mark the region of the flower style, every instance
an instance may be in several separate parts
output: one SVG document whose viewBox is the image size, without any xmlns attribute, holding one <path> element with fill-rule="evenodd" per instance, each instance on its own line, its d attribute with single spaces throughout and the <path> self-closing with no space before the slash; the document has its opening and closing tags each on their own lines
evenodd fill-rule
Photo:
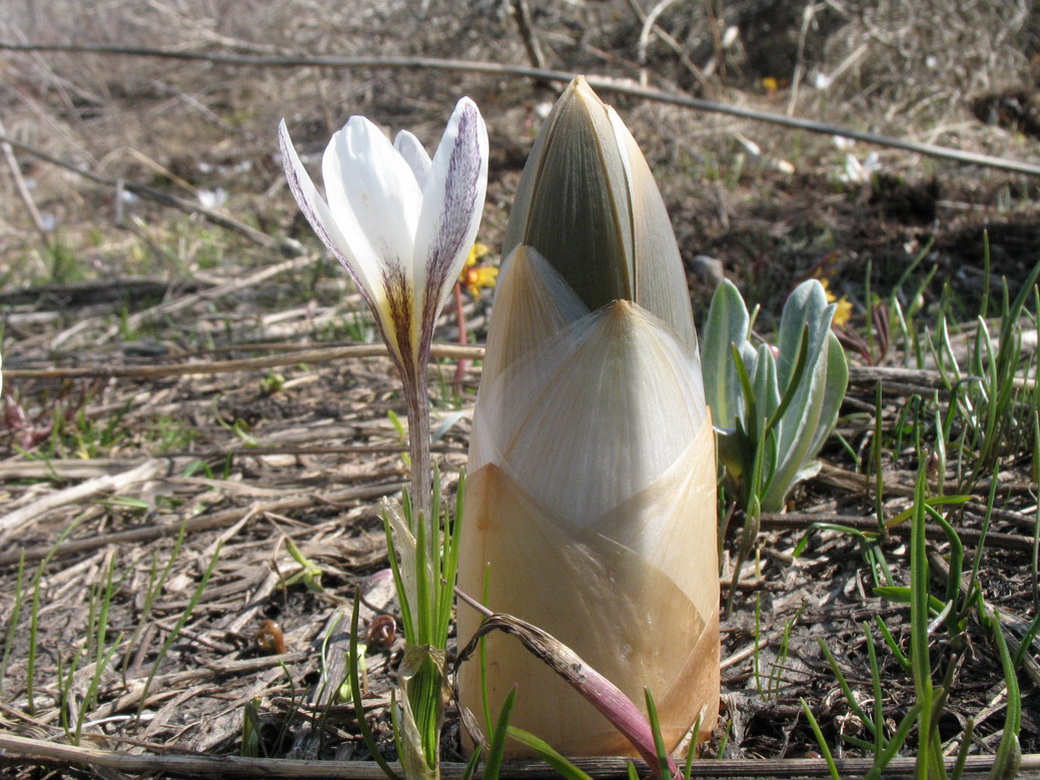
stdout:
<svg viewBox="0 0 1040 780">
<path fill-rule="evenodd" d="M 294 148 L 283 119 L 279 130 L 282 159 L 290 188 L 306 218 L 327 248 L 344 266 L 375 315 L 381 333 L 407 382 L 424 372 L 436 319 L 461 271 L 476 236 L 485 197 L 488 165 L 488 141 L 485 123 L 472 99 L 459 100 L 432 160 L 414 134 L 402 130 L 393 142 L 370 120 L 355 115 L 333 137 L 324 154 L 322 168 L 327 201 L 318 193 Z"/>
</svg>

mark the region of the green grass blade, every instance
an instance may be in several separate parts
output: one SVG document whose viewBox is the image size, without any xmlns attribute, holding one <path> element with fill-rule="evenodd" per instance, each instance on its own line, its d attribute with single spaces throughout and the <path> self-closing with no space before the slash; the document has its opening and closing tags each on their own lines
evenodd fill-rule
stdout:
<svg viewBox="0 0 1040 780">
<path fill-rule="evenodd" d="M 483 745 L 477 745 L 475 750 L 468 760 L 464 768 L 461 780 L 472 780 L 478 767 L 483 750 Z"/>
<path fill-rule="evenodd" d="M 567 780 L 592 780 L 591 776 L 583 771 L 543 740 L 531 733 L 513 726 L 508 726 L 508 736 L 536 752 L 542 760 L 549 764 L 557 773 Z"/>
<path fill-rule="evenodd" d="M 887 625 L 881 617 L 877 616 L 875 619 L 877 625 L 884 639 L 886 644 L 896 660 L 905 672 L 909 674 L 911 671 L 911 665 L 910 661 L 899 646 Z"/>
<path fill-rule="evenodd" d="M 668 753 L 663 740 L 657 708 L 651 692 L 649 688 L 644 688 L 645 699 L 650 726 L 653 735 L 658 764 L 656 775 L 660 780 L 672 780 L 672 775 L 669 768 Z"/>
<path fill-rule="evenodd" d="M 875 735 L 875 724 L 867 715 L 857 701 L 833 654 L 827 646 L 825 641 L 822 637 L 817 640 L 824 654 L 829 665 L 836 678 L 849 706 L 871 733 Z"/>
<path fill-rule="evenodd" d="M 696 753 L 699 740 L 700 729 L 703 716 L 699 713 L 691 730 L 690 742 L 688 747 L 682 776 L 683 780 L 691 780 L 693 762 L 696 757 Z"/>
<path fill-rule="evenodd" d="M 961 742 L 955 763 L 950 775 L 951 780 L 961 780 L 966 766 L 966 762 L 973 742 L 974 728 L 974 719 L 968 717 L 967 722 L 961 737 Z"/>
<path fill-rule="evenodd" d="M 14 600 L 5 631 L 4 638 L 4 648 L 0 662 L 0 692 L 3 692 L 3 683 L 6 678 L 6 674 L 11 654 L 14 648 L 14 640 L 21 617 L 24 602 L 25 552 L 24 547 L 20 552 L 18 565 L 16 573 Z"/>
<path fill-rule="evenodd" d="M 863 780 L 880 780 L 885 770 L 904 743 L 915 723 L 919 719 L 924 707 L 924 702 L 917 701 L 903 717 L 892 736 L 886 749 L 875 758 L 875 764 Z"/>
<path fill-rule="evenodd" d="M 1022 706 L 1021 694 L 1014 665 L 1010 656 L 998 613 L 993 616 L 991 624 L 1007 687 L 1007 702 L 1003 733 L 997 749 L 994 765 L 989 776 L 993 780 L 1001 780 L 1014 777 L 1021 759 L 1021 751 L 1019 736 L 1021 728 Z"/>
<path fill-rule="evenodd" d="M 355 715 L 362 738 L 373 759 L 384 773 L 391 780 L 401 780 L 397 774 L 383 757 L 379 750 L 367 721 L 362 703 L 361 688 L 357 663 L 349 663 L 348 668 L 348 676 Z M 349 651 L 351 659 L 357 659 L 358 647 L 359 617 L 361 593 L 359 588 L 355 593 L 351 622 L 350 645 Z M 392 703 L 392 713 L 397 709 Z M 399 732 L 395 727 L 395 735 Z"/>
<path fill-rule="evenodd" d="M 137 713 L 138 722 L 145 705 L 152 682 L 169 649 L 179 637 L 180 632 L 187 623 L 199 602 L 216 566 L 222 547 L 222 541 L 217 546 L 202 576 L 187 605 L 180 615 L 160 648 L 151 670 L 147 678 L 141 695 Z"/>
<path fill-rule="evenodd" d="M 483 780 L 497 780 L 502 767 L 505 743 L 509 729 L 509 722 L 517 694 L 515 686 L 509 693 L 503 703 L 496 725 L 495 729 L 490 738 L 490 745 L 483 774 Z"/>
<path fill-rule="evenodd" d="M 832 780 L 842 780 L 841 775 L 836 765 L 830 749 L 825 740 L 821 729 L 816 719 L 804 698 L 799 699 L 803 711 L 816 739 L 821 752 L 826 762 Z"/>
</svg>

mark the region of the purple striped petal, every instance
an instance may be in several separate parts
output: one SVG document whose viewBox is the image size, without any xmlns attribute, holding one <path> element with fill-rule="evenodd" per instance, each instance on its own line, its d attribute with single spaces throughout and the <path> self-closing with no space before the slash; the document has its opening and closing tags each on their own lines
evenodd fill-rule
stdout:
<svg viewBox="0 0 1040 780">
<path fill-rule="evenodd" d="M 284 119 L 279 123 L 279 143 L 283 166 L 289 187 L 303 214 L 319 238 L 330 252 L 347 270 L 364 298 L 372 307 L 374 290 L 359 270 L 362 264 L 353 250 L 360 248 L 356 243 L 353 247 L 348 243 L 325 201 L 318 192 L 297 153 L 291 140 Z"/>
<path fill-rule="evenodd" d="M 423 203 L 416 236 L 413 277 L 418 291 L 423 290 L 422 325 L 421 343 L 427 344 L 432 337 L 433 324 L 463 266 L 475 239 L 482 213 L 487 184 L 488 142 L 486 126 L 475 104 L 467 97 L 459 101 L 436 151 L 423 195 Z"/>
</svg>

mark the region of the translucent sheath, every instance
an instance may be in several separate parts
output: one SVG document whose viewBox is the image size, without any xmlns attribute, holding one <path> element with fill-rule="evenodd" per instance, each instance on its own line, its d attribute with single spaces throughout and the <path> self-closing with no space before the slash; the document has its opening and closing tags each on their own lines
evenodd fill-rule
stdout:
<svg viewBox="0 0 1040 780">
<path fill-rule="evenodd" d="M 482 598 L 492 610 L 513 614 L 555 635 L 638 704 L 649 686 L 657 702 L 666 744 L 672 749 L 701 713 L 703 734 L 709 734 L 716 722 L 719 691 L 718 585 L 714 444 L 710 418 L 704 403 L 697 356 L 667 325 L 634 304 L 620 300 L 589 313 L 546 260 L 525 246 L 515 252 L 500 284 L 472 438 L 460 564 L 460 588 Z M 633 754 L 630 746 L 600 713 L 511 637 L 494 634 L 487 639 L 487 685 L 493 714 L 515 684 L 520 688 L 512 723 L 547 739 L 557 750 L 570 755 Z M 482 714 L 481 670 L 473 660 L 462 667 L 459 685 L 462 705 Z M 480 615 L 461 607 L 458 634 L 464 642 L 479 626 Z"/>
</svg>

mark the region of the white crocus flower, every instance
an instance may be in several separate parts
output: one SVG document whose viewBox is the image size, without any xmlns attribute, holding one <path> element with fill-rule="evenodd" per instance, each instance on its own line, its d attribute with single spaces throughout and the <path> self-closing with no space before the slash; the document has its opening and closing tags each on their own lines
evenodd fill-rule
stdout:
<svg viewBox="0 0 1040 780">
<path fill-rule="evenodd" d="M 380 333 L 401 373 L 408 410 L 413 485 L 412 500 L 418 514 L 430 518 L 431 502 L 429 406 L 426 370 L 435 321 L 463 267 L 476 236 L 485 200 L 489 149 L 486 126 L 474 102 L 466 97 L 458 102 L 432 160 L 414 134 L 401 130 L 393 144 L 377 126 L 362 116 L 354 116 L 333 137 L 324 153 L 322 169 L 327 200 L 319 194 L 292 145 L 283 119 L 279 131 L 282 160 L 291 191 L 315 232 L 347 271 L 374 314 Z"/>
<path fill-rule="evenodd" d="M 290 188 L 306 218 L 331 253 L 340 261 L 373 311 L 384 339 L 407 380 L 424 371 L 435 322 L 475 240 L 485 198 L 488 160 L 488 142 L 485 124 L 474 102 L 465 97 L 458 102 L 432 160 L 414 135 L 402 130 L 392 144 L 382 130 L 364 117 L 354 116 L 333 137 L 324 154 L 322 169 L 327 201 L 317 191 L 294 148 L 283 120 L 280 126 L 281 153 Z"/>
<path fill-rule="evenodd" d="M 506 237 L 507 256 L 498 286 L 471 439 L 459 569 L 459 587 L 497 612 L 509 613 L 550 633 L 637 703 L 648 686 L 655 697 L 665 743 L 672 750 L 700 713 L 702 736 L 715 727 L 719 697 L 719 602 L 714 445 L 689 301 L 678 249 L 659 193 L 645 161 L 626 128 L 581 79 L 564 93 L 539 136 L 521 181 Z M 519 689 L 511 723 L 542 737 L 566 755 L 631 754 L 632 749 L 604 716 L 511 637 L 486 636 L 488 696 L 493 714 L 515 684 Z M 459 670 L 460 704 L 479 714 L 483 710 L 481 665 L 470 661 Z M 459 609 L 459 638 L 464 642 L 477 630 L 481 617 L 469 609 Z"/>
<path fill-rule="evenodd" d="M 377 126 L 361 116 L 352 117 L 330 142 L 323 156 L 324 199 L 318 192 L 297 155 L 283 120 L 279 133 L 284 168 L 292 193 L 317 235 L 348 272 L 373 312 L 382 336 L 401 375 L 408 412 L 412 476 L 410 511 L 390 513 L 394 521 L 393 546 L 402 557 L 401 577 L 394 574 L 405 619 L 406 661 L 401 673 L 402 759 L 410 778 L 439 777 L 439 737 L 442 720 L 441 696 L 448 625 L 437 605 L 451 601 L 453 582 L 442 582 L 439 574 L 448 566 L 434 530 L 440 518 L 433 517 L 427 365 L 435 323 L 473 245 L 481 217 L 486 190 L 488 162 L 488 133 L 475 103 L 464 97 L 456 106 L 432 160 L 415 136 L 403 130 L 392 144 Z"/>
</svg>

